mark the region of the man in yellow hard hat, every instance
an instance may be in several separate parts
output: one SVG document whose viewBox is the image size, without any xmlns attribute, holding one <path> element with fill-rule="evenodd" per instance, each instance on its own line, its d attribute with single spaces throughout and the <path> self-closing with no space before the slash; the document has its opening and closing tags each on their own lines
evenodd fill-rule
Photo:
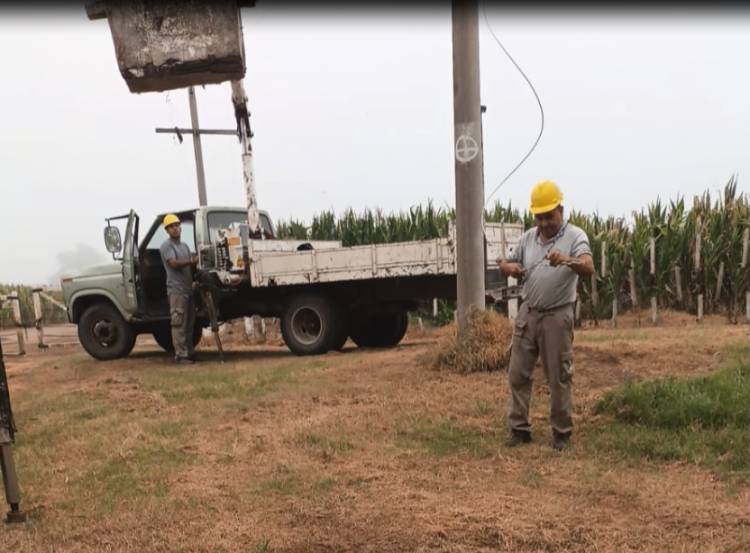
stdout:
<svg viewBox="0 0 750 553">
<path fill-rule="evenodd" d="M 163 226 L 169 236 L 160 247 L 161 256 L 167 276 L 167 290 L 170 308 L 171 328 L 176 363 L 187 364 L 192 363 L 194 358 L 194 349 L 192 337 L 195 320 L 195 307 L 193 299 L 193 287 L 192 268 L 198 264 L 198 256 L 191 253 L 188 245 L 181 241 L 181 226 L 179 218 L 174 214 L 167 214 L 163 220 Z"/>
<path fill-rule="evenodd" d="M 568 445 L 572 430 L 571 388 L 572 384 L 574 307 L 578 277 L 595 273 L 588 239 L 584 231 L 564 219 L 561 191 L 553 181 L 545 180 L 535 185 L 532 191 L 530 208 L 536 219 L 536 226 L 523 234 L 517 247 L 508 259 L 498 260 L 502 273 L 523 280 L 522 303 L 515 322 L 509 367 L 510 407 L 507 415 L 511 433 L 506 445 L 513 446 L 531 442 L 531 427 L 528 417 L 533 378 L 533 370 L 537 360 L 541 356 L 550 390 L 550 418 L 553 434 L 552 446 L 557 450 L 562 450 Z"/>
</svg>

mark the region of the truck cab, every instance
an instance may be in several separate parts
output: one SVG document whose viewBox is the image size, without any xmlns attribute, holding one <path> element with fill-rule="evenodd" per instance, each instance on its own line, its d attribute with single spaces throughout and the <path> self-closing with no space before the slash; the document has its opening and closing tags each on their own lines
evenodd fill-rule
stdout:
<svg viewBox="0 0 750 553">
<path fill-rule="evenodd" d="M 166 273 L 162 262 L 159 247 L 169 237 L 161 224 L 165 214 L 158 215 L 140 240 L 140 217 L 132 210 L 127 214 L 106 219 L 107 225 L 104 230 L 105 245 L 113 258 L 113 263 L 89 268 L 80 275 L 62 278 L 62 291 L 69 321 L 79 326 L 79 339 L 86 350 L 97 359 L 111 359 L 127 355 L 134 345 L 136 334 L 151 333 L 159 344 L 167 350 L 172 348 L 169 321 L 169 307 L 166 289 Z M 247 211 L 240 207 L 211 206 L 175 212 L 182 224 L 182 239 L 193 252 L 204 252 L 209 263 L 218 229 L 226 228 L 232 224 L 247 224 Z M 274 238 L 274 228 L 268 212 L 259 211 L 263 239 Z M 199 305 L 194 341 L 199 341 L 202 329 L 207 323 L 204 307 Z M 123 235 L 116 223 L 124 225 Z"/>
</svg>

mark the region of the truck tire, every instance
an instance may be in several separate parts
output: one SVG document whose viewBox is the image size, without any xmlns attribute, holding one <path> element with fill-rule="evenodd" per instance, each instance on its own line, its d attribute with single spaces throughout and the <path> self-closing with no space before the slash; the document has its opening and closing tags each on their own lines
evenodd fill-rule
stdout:
<svg viewBox="0 0 750 553">
<path fill-rule="evenodd" d="M 170 324 L 168 323 L 153 330 L 152 335 L 154 339 L 161 348 L 170 353 L 174 352 L 174 348 L 173 344 Z M 193 330 L 193 347 L 197 346 L 202 337 L 202 327 L 196 324 Z"/>
<path fill-rule="evenodd" d="M 397 345 L 403 338 L 408 327 L 408 313 L 403 310 L 392 312 L 382 312 L 366 313 L 356 318 L 351 330 L 350 338 L 358 347 L 391 347 Z"/>
<path fill-rule="evenodd" d="M 90 306 L 84 311 L 78 323 L 78 334 L 80 343 L 91 356 L 99 360 L 109 360 L 127 356 L 132 350 L 135 344 L 136 335 L 133 329 L 123 318 L 115 307 L 106 303 L 98 303 Z"/>
<path fill-rule="evenodd" d="M 341 335 L 345 332 L 343 322 L 342 311 L 335 302 L 324 296 L 313 294 L 303 294 L 293 299 L 287 307 L 281 319 L 281 332 L 285 343 L 295 355 L 313 355 L 325 353 L 339 344 L 344 345 L 341 341 Z"/>
</svg>

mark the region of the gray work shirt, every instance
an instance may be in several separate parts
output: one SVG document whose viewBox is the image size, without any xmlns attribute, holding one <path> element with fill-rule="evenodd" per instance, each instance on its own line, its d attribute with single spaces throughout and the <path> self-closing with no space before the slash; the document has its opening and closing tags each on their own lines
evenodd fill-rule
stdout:
<svg viewBox="0 0 750 553">
<path fill-rule="evenodd" d="M 522 235 L 518 246 L 506 261 L 519 262 L 527 271 L 523 279 L 522 299 L 532 308 L 545 310 L 575 302 L 578 276 L 572 269 L 566 266 L 552 267 L 544 257 L 553 249 L 558 250 L 566 255 L 574 257 L 591 253 L 588 237 L 582 229 L 565 221 L 557 235 L 543 244 L 537 227 L 531 228 Z"/>
<path fill-rule="evenodd" d="M 179 269 L 175 269 L 169 266 L 167 259 L 175 259 L 179 261 L 191 259 L 191 253 L 188 245 L 182 242 L 169 238 L 162 243 L 160 247 L 161 257 L 164 265 L 167 277 L 167 291 L 168 295 L 180 295 L 189 298 L 192 294 L 192 276 L 191 267 L 187 266 Z"/>
</svg>

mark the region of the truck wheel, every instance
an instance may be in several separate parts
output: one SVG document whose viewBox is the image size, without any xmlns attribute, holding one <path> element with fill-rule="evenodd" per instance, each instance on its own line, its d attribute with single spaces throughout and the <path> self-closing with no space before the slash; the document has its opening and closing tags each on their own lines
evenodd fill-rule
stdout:
<svg viewBox="0 0 750 553">
<path fill-rule="evenodd" d="M 82 315 L 78 324 L 78 334 L 80 343 L 91 356 L 99 360 L 109 360 L 127 356 L 132 351 L 136 339 L 136 335 L 132 328 L 123 318 L 114 306 L 104 303 L 98 303 L 87 308 Z"/>
<path fill-rule="evenodd" d="M 393 312 L 383 312 L 367 313 L 357 318 L 350 334 L 351 340 L 360 347 L 391 347 L 397 345 L 403 338 L 408 327 L 408 314 L 404 310 Z"/>
<path fill-rule="evenodd" d="M 154 339 L 161 348 L 170 353 L 174 351 L 170 324 L 168 323 L 158 327 L 152 334 Z M 193 330 L 193 334 L 192 338 L 194 347 L 198 345 L 202 337 L 202 327 L 196 324 Z"/>
<path fill-rule="evenodd" d="M 337 345 L 340 340 L 342 331 L 341 316 L 341 311 L 335 303 L 324 296 L 306 294 L 294 298 L 288 306 L 281 320 L 281 331 L 284 341 L 291 351 L 298 355 L 312 355 L 325 353 Z"/>
</svg>

